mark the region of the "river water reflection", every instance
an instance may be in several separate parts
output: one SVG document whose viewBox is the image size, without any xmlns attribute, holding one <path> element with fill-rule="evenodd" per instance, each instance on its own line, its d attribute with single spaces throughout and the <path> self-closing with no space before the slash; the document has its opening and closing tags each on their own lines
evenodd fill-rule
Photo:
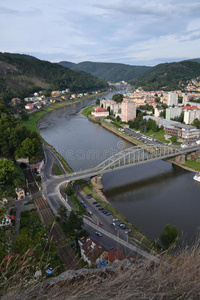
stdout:
<svg viewBox="0 0 200 300">
<path fill-rule="evenodd" d="M 195 232 L 200 223 L 200 184 L 195 182 L 192 178 L 194 174 L 175 166 L 168 162 L 159 160 L 159 161 L 144 164 L 105 174 L 103 178 L 104 193 L 113 206 L 132 223 L 140 229 L 152 239 L 158 239 L 166 224 L 175 225 L 178 227 L 180 233 L 184 233 L 188 238 L 194 238 Z M 84 103 L 80 103 L 60 109 L 45 116 L 41 124 L 40 134 L 49 144 L 53 145 L 56 149 L 67 161 L 74 171 L 88 168 L 95 166 L 108 157 L 117 152 L 133 145 L 123 140 L 100 126 L 89 121 L 83 116 L 75 113 L 79 111 L 82 107 L 94 102 L 96 100 L 91 100 Z"/>
</svg>

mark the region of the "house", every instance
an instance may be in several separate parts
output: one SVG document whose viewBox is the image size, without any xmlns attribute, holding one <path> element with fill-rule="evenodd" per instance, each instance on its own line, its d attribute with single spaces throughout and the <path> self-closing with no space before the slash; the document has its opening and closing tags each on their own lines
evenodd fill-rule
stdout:
<svg viewBox="0 0 200 300">
<path fill-rule="evenodd" d="M 95 264 L 99 263 L 99 259 L 101 256 L 106 250 L 100 243 L 90 238 L 89 238 L 84 241 L 85 240 L 79 240 L 78 243 L 80 247 L 81 252 L 81 256 L 85 262 L 87 262 L 89 267 L 93 266 L 91 265 L 97 265 Z"/>
<path fill-rule="evenodd" d="M 16 106 L 16 105 L 21 103 L 21 99 L 17 98 L 12 98 L 11 102 L 10 100 L 10 105 L 12 106 Z"/>
<path fill-rule="evenodd" d="M 33 103 L 27 103 L 25 106 L 26 111 L 27 110 L 29 110 L 33 109 L 35 104 Z"/>
<path fill-rule="evenodd" d="M 91 112 L 92 115 L 96 117 L 105 117 L 109 116 L 109 111 L 104 108 L 98 106 L 96 107 L 95 107 L 94 111 Z"/>
<path fill-rule="evenodd" d="M 17 200 L 19 200 L 25 198 L 25 193 L 24 189 L 17 187 L 19 188 L 15 188 L 15 192 L 17 195 Z"/>
</svg>

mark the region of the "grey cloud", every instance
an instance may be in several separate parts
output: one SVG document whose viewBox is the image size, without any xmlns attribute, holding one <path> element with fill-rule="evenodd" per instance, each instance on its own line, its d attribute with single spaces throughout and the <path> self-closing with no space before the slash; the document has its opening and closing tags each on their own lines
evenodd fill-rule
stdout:
<svg viewBox="0 0 200 300">
<path fill-rule="evenodd" d="M 175 2 L 173 1 L 166 3 L 166 1 L 157 1 L 153 0 L 149 1 L 142 0 L 144 1 L 140 1 L 136 0 L 138 1 L 120 1 L 117 3 L 111 4 L 105 5 L 107 4 L 99 4 L 93 5 L 99 8 L 103 9 L 108 12 L 109 11 L 115 13 L 120 13 L 135 15 L 144 15 L 148 16 L 164 18 L 168 17 L 170 18 L 176 16 L 183 16 L 183 14 L 186 16 L 199 13 L 200 9 L 200 3 L 199 3 L 195 1 L 190 1 L 188 4 L 188 1 L 184 3 L 182 0 L 179 4 L 179 2 Z"/>
<path fill-rule="evenodd" d="M 12 9 L 4 7 L 0 7 L 0 14 L 2 14 L 9 15 L 7 14 L 14 15 L 37 15 L 42 13 L 43 12 L 39 9 L 33 8 L 31 10 L 27 11 L 22 11 L 14 9 Z"/>
</svg>

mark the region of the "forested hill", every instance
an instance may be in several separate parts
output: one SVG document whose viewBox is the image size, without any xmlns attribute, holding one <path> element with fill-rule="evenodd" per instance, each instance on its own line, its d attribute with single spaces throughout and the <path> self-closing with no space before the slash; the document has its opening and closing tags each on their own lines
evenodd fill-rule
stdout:
<svg viewBox="0 0 200 300">
<path fill-rule="evenodd" d="M 192 61 L 200 63 L 200 58 L 196 58 L 194 59 L 189 60 Z"/>
<path fill-rule="evenodd" d="M 59 90 L 69 88 L 73 92 L 83 92 L 106 88 L 108 86 L 106 82 L 100 78 L 82 71 L 75 71 L 64 67 L 58 64 L 40 60 L 28 55 L 5 53 L 0 53 L 0 101 L 8 102 L 13 97 L 23 97 L 35 91 L 42 90 L 40 89 Z"/>
<path fill-rule="evenodd" d="M 200 63 L 193 61 L 183 61 L 181 62 L 160 64 L 152 68 L 147 72 L 136 82 L 134 80 L 130 83 L 143 87 L 146 90 L 156 90 L 161 89 L 168 90 L 181 89 L 185 85 L 186 81 L 196 77 L 200 76 Z"/>
<path fill-rule="evenodd" d="M 123 80 L 128 82 L 129 81 L 133 79 L 137 79 L 140 76 L 147 72 L 152 67 L 142 66 L 133 66 L 124 64 L 116 63 L 110 63 L 90 62 L 88 61 L 79 63 L 77 64 L 65 61 L 61 61 L 59 64 L 68 68 L 75 70 L 80 70 L 88 72 L 101 78 L 107 81 L 109 81 L 113 83 L 119 82 Z"/>
</svg>

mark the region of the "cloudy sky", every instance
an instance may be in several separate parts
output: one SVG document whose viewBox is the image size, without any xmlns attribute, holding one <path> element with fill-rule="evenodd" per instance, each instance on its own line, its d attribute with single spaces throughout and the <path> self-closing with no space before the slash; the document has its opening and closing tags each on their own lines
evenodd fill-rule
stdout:
<svg viewBox="0 0 200 300">
<path fill-rule="evenodd" d="M 126 63 L 132 65 L 154 65 L 164 62 L 178 61 L 190 58 L 200 58 L 200 0 L 94 0 L 8 0 L 0 3 L 0 51 L 5 52 L 30 54 L 38 58 L 54 62 L 58 62 L 62 60 L 76 62 L 86 61 Z"/>
</svg>

